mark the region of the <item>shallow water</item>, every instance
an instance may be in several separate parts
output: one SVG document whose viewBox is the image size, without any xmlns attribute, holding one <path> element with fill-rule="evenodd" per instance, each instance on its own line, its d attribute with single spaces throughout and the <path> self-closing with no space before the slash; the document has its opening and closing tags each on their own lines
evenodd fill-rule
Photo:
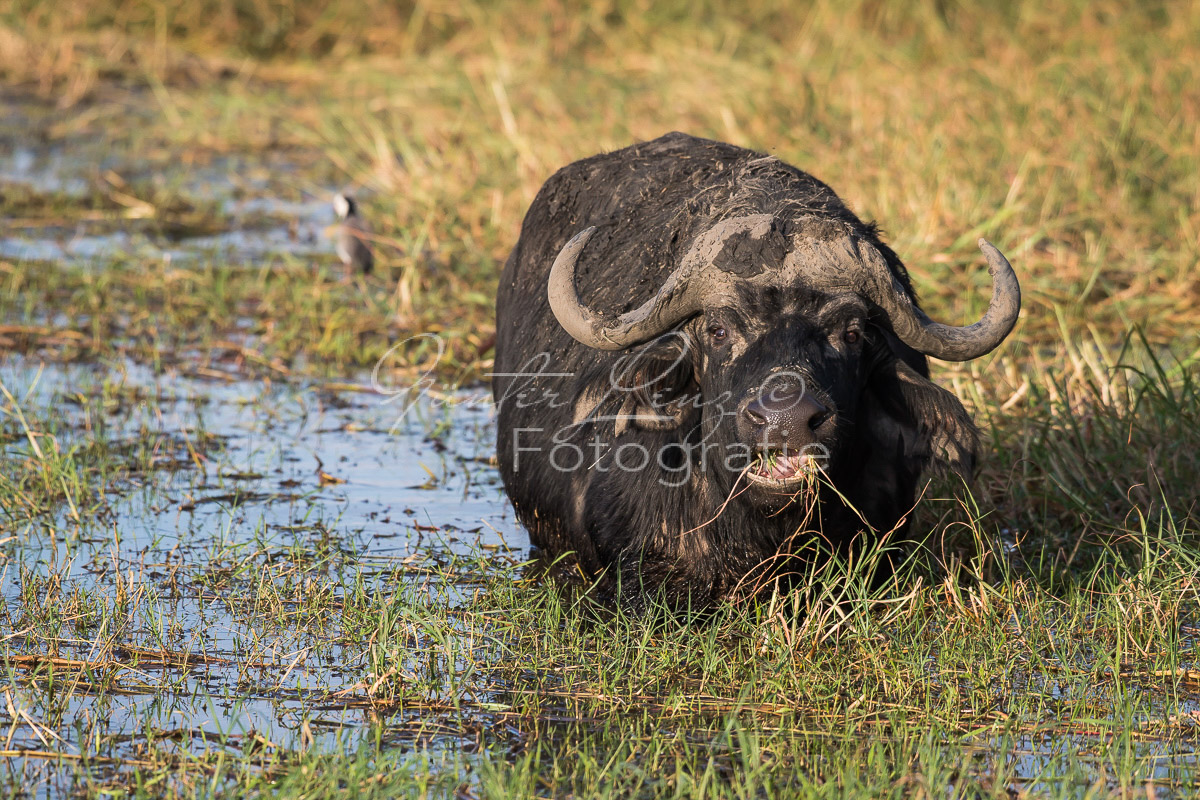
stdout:
<svg viewBox="0 0 1200 800">
<path fill-rule="evenodd" d="M 0 379 L 28 411 L 44 405 L 62 408 L 80 426 L 87 414 L 69 404 L 72 398 L 97 396 L 104 382 L 122 387 L 115 395 L 134 399 L 109 410 L 103 423 L 109 441 L 151 442 L 161 469 L 134 479 L 100 519 L 77 526 L 60 514 L 55 537 L 43 529 L 3 530 L 1 550 L 7 558 L 0 591 L 12 615 L 21 605 L 21 592 L 52 573 L 63 581 L 57 596 L 78 592 L 111 599 L 122 590 L 138 598 L 128 630 L 117 639 L 115 653 L 129 662 L 131 649 L 203 655 L 211 662 L 156 668 L 119 673 L 110 692 L 77 692 L 56 713 L 67 752 L 81 752 L 66 721 L 103 719 L 103 735 L 134 744 L 150 728 L 181 739 L 181 747 L 201 737 L 235 743 L 258 735 L 281 747 L 334 746 L 367 721 L 366 710 L 341 708 L 331 695 L 360 683 L 367 675 L 362 649 L 335 644 L 339 621 L 304 618 L 303 582 L 346 588 L 357 583 L 382 596 L 416 590 L 437 594 L 449 603 L 472 586 L 469 571 L 452 581 L 454 557 L 483 553 L 505 564 L 524 559 L 529 540 L 512 515 L 491 460 L 494 446 L 490 401 L 482 390 L 439 397 L 404 397 L 252 382 L 208 382 L 128 365 L 40 367 L 11 360 L 0 369 Z M 115 654 L 102 652 L 103 631 L 75 630 L 69 622 L 52 648 L 57 656 L 96 663 Z M 264 582 L 282 587 L 280 613 L 297 615 L 296 623 L 266 614 L 254 588 Z M 15 699 L 41 720 L 49 719 L 39 694 L 16 689 Z M 14 630 L 17 653 L 46 654 L 47 642 Z M 42 749 L 35 732 L 19 728 L 11 747 Z M 214 437 L 214 446 L 197 464 L 186 446 Z M 71 433 L 59 432 L 59 446 L 68 446 Z M 12 722 L 0 709 L 0 724 Z M 93 409 L 90 425 L 101 424 Z"/>
<path fill-rule="evenodd" d="M 64 264 L 84 265 L 132 260 L 179 262 L 228 262 L 236 264 L 259 263 L 284 257 L 324 259 L 333 263 L 333 245 L 324 232 L 334 220 L 327 199 L 313 198 L 300 202 L 257 198 L 252 207 L 268 209 L 246 219 L 239 203 L 230 200 L 229 229 L 221 232 L 186 236 L 178 238 L 158 234 L 149 229 L 113 230 L 113 223 L 78 223 L 72 227 L 52 225 L 23 228 L 14 226 L 0 237 L 0 258 L 48 261 Z"/>
<path fill-rule="evenodd" d="M 46 110 L 5 95 L 0 87 L 0 103 L 6 107 L 7 120 L 0 122 L 0 196 L 18 189 L 38 195 L 84 201 L 113 193 L 113 175 L 145 192 L 158 191 L 209 210 L 204 230 L 192 231 L 144 216 L 136 202 L 147 197 L 125 198 L 132 205 L 124 212 L 115 208 L 98 215 L 58 219 L 40 212 L 34 218 L 0 219 L 0 259 L 35 260 L 83 266 L 130 260 L 251 264 L 283 258 L 335 261 L 333 245 L 325 230 L 335 221 L 331 200 L 342 187 L 313 182 L 306 176 L 306 165 L 288 154 L 264 154 L 252 161 L 234 155 L 212 157 L 200 164 L 186 164 L 176 159 L 152 167 L 135 152 L 115 152 L 94 137 L 65 144 L 39 144 L 27 135 Z"/>
</svg>

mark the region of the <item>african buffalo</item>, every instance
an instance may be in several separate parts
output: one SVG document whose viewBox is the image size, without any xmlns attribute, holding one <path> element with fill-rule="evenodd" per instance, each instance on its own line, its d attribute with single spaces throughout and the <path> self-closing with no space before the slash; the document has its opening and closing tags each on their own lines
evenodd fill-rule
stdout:
<svg viewBox="0 0 1200 800">
<path fill-rule="evenodd" d="M 819 537 L 834 551 L 892 530 L 902 535 L 922 472 L 932 467 L 971 474 L 978 444 L 977 430 L 958 399 L 929 380 L 926 355 L 959 362 L 983 356 L 1002 342 L 1018 319 L 1020 288 L 1009 262 L 995 247 L 980 239 L 994 285 L 989 308 L 979 322 L 960 328 L 932 321 L 919 309 L 905 267 L 872 224 L 860 221 L 825 183 L 771 156 L 674 132 L 661 138 L 572 163 L 547 180 L 528 211 L 498 288 L 494 394 L 498 407 L 498 459 L 506 489 L 534 544 L 551 557 L 568 554 L 586 574 L 618 579 L 627 602 L 659 590 L 671 601 L 703 606 L 728 593 L 759 567 Z"/>
</svg>

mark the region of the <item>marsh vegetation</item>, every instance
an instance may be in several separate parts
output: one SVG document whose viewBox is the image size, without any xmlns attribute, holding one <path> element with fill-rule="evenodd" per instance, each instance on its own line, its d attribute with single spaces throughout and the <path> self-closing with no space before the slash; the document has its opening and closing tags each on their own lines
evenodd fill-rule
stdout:
<svg viewBox="0 0 1200 800">
<path fill-rule="evenodd" d="M 1200 491 L 1200 38 L 1196 3 L 803 3 L 358 2 L 334 13 L 320 4 L 93 0 L 67 5 L 17 1 L 0 10 L 0 659 L 0 782 L 6 795 L 612 797 L 1192 796 L 1200 785 Z M 496 278 L 536 189 L 561 164 L 676 129 L 769 151 L 830 183 L 859 215 L 881 221 L 934 318 L 977 319 L 988 296 L 974 241 L 984 235 L 1006 251 L 1021 277 L 1026 307 L 1014 335 L 994 354 L 966 365 L 935 364 L 933 377 L 968 403 L 985 433 L 984 460 L 971 488 L 935 480 L 914 521 L 930 546 L 893 585 L 869 591 L 865 564 L 834 564 L 812 592 L 726 606 L 701 625 L 667 614 L 623 615 L 536 580 L 495 474 L 486 384 Z M 353 188 L 375 233 L 376 273 L 344 283 L 325 229 L 333 193 Z M 428 375 L 432 385 L 416 405 L 399 391 Z"/>
</svg>

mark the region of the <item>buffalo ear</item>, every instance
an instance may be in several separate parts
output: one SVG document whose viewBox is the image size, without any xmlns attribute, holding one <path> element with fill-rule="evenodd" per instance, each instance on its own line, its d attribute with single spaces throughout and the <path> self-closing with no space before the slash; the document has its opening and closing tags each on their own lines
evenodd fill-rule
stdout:
<svg viewBox="0 0 1200 800">
<path fill-rule="evenodd" d="M 643 430 L 663 431 L 676 429 L 682 424 L 693 401 L 700 391 L 695 379 L 695 348 L 688 334 L 676 331 L 661 336 L 625 356 L 611 371 L 612 387 L 625 395 L 622 414 L 630 415 L 634 426 Z"/>
<path fill-rule="evenodd" d="M 974 470 L 979 440 L 977 429 L 958 398 L 920 374 L 902 359 L 893 356 L 879 361 L 869 377 L 866 389 L 869 409 L 865 416 L 873 437 L 897 449 L 910 464 L 922 470 L 932 468 L 938 471 L 951 471 L 969 480 Z"/>
</svg>

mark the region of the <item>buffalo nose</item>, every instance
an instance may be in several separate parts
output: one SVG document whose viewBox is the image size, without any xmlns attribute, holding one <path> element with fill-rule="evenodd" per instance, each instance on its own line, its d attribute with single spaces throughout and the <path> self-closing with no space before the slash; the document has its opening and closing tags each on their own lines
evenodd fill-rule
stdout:
<svg viewBox="0 0 1200 800">
<path fill-rule="evenodd" d="M 822 403 L 810 394 L 799 390 L 787 392 L 773 392 L 769 395 L 754 397 L 743 406 L 741 423 L 745 433 L 756 439 L 765 439 L 773 444 L 784 445 L 803 445 L 814 441 L 816 431 L 830 419 L 832 412 Z"/>
</svg>

